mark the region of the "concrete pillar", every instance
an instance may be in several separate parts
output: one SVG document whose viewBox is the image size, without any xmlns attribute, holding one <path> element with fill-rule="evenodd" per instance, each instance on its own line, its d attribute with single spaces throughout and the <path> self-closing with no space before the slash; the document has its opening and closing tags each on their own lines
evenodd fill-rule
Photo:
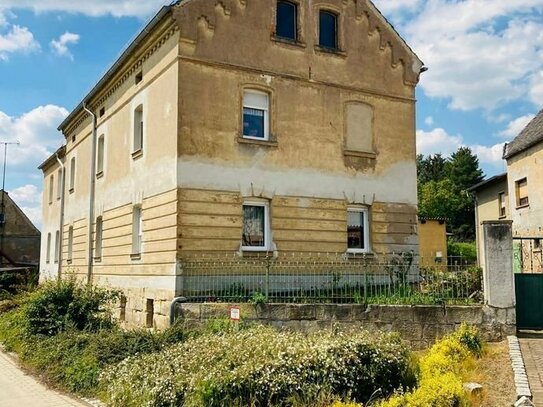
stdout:
<svg viewBox="0 0 543 407">
<path fill-rule="evenodd" d="M 494 221 L 482 221 L 483 231 L 484 257 L 485 258 L 483 274 L 484 291 L 485 303 L 492 307 L 501 308 L 511 308 L 515 306 L 515 288 L 514 283 L 513 258 L 512 221 Z"/>
</svg>

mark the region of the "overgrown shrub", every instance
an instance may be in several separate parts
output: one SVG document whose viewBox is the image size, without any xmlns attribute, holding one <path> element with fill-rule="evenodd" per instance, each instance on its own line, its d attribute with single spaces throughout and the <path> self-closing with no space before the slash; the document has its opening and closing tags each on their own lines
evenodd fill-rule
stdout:
<svg viewBox="0 0 543 407">
<path fill-rule="evenodd" d="M 31 294 L 22 308 L 23 316 L 26 326 L 27 333 L 31 335 L 42 335 L 51 336 L 68 329 L 85 330 L 96 330 L 100 328 L 108 328 L 113 325 L 110 313 L 110 306 L 119 296 L 119 292 L 95 286 L 84 285 L 73 278 L 69 278 L 58 281 L 51 281 L 44 284 L 38 290 Z"/>
<path fill-rule="evenodd" d="M 112 406 L 206 406 L 289 405 L 289 400 L 317 400 L 322 392 L 363 401 L 367 401 L 378 387 L 386 394 L 407 383 L 411 377 L 409 352 L 395 335 L 372 337 L 365 333 L 345 334 L 328 332 L 308 336 L 295 333 L 277 332 L 267 327 L 254 327 L 245 331 L 216 335 L 206 335 L 165 349 L 158 353 L 129 358 L 105 371 L 100 380 L 106 401 Z"/>
<path fill-rule="evenodd" d="M 455 261 L 460 261 L 460 259 L 468 264 L 475 264 L 477 261 L 477 251 L 475 242 L 457 242 L 450 240 L 447 243 L 447 252 L 449 257 L 452 258 L 453 266 Z"/>
<path fill-rule="evenodd" d="M 481 356 L 482 342 L 476 329 L 463 324 L 458 331 L 437 342 L 420 361 L 420 379 L 419 386 L 411 392 L 399 394 L 380 404 L 379 407 L 460 407 L 469 405 L 462 384 L 462 376 L 465 362 L 471 357 Z"/>
</svg>

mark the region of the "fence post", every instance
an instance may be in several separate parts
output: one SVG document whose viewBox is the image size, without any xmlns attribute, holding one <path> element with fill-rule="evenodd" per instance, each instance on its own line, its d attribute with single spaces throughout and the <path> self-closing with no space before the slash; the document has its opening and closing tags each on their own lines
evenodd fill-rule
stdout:
<svg viewBox="0 0 543 407">
<path fill-rule="evenodd" d="M 500 308 L 511 308 L 515 307 L 515 288 L 514 283 L 513 258 L 512 221 L 499 221 L 486 221 L 482 222 L 483 228 L 483 239 L 485 258 L 483 274 L 484 293 L 485 303 L 491 307 Z"/>
<path fill-rule="evenodd" d="M 266 301 L 270 300 L 269 299 L 269 282 L 270 274 L 271 260 L 269 254 L 266 254 L 266 266 L 265 285 L 265 293 Z"/>
</svg>

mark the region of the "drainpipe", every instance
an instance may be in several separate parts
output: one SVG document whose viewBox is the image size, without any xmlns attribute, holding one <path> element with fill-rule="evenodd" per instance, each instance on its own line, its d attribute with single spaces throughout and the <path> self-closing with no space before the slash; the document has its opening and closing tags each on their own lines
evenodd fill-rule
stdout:
<svg viewBox="0 0 543 407">
<path fill-rule="evenodd" d="M 65 194 L 65 167 L 59 157 L 57 152 L 56 158 L 61 168 L 61 191 L 60 214 L 59 237 L 59 249 L 58 260 L 59 258 L 58 267 L 58 279 L 61 280 L 62 262 L 62 256 L 63 252 L 62 248 L 63 236 L 64 216 Z"/>
<path fill-rule="evenodd" d="M 175 297 L 172 301 L 170 305 L 170 326 L 172 326 L 175 322 L 175 307 L 177 303 L 185 303 L 187 302 L 187 298 L 185 297 Z"/>
<path fill-rule="evenodd" d="M 86 103 L 84 103 L 83 108 L 92 118 L 92 131 L 90 169 L 90 185 L 89 202 L 88 246 L 88 259 L 87 282 L 90 285 L 92 281 L 93 259 L 92 225 L 94 220 L 95 190 L 95 183 L 96 179 L 95 175 L 96 171 L 96 150 L 97 128 L 97 119 L 95 114 L 87 108 Z"/>
</svg>

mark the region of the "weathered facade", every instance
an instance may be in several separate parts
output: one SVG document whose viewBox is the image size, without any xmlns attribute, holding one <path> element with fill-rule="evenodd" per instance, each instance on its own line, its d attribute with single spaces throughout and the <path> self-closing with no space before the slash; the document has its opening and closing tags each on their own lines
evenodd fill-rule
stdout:
<svg viewBox="0 0 543 407">
<path fill-rule="evenodd" d="M 239 253 L 240 257 L 257 253 L 325 252 L 380 253 L 418 249 L 415 141 L 415 89 L 423 64 L 369 1 L 324 0 L 318 2 L 234 0 L 190 0 L 163 8 L 83 101 L 59 127 L 67 139 L 65 149 L 44 163 L 44 239 L 58 232 L 60 273 L 71 272 L 98 283 L 122 287 L 126 296 L 123 313 L 130 322 L 164 325 L 172 297 L 181 294 L 182 258 L 203 253 Z M 42 275 L 52 277 L 59 273 L 59 267 L 42 251 Z"/>
</svg>

